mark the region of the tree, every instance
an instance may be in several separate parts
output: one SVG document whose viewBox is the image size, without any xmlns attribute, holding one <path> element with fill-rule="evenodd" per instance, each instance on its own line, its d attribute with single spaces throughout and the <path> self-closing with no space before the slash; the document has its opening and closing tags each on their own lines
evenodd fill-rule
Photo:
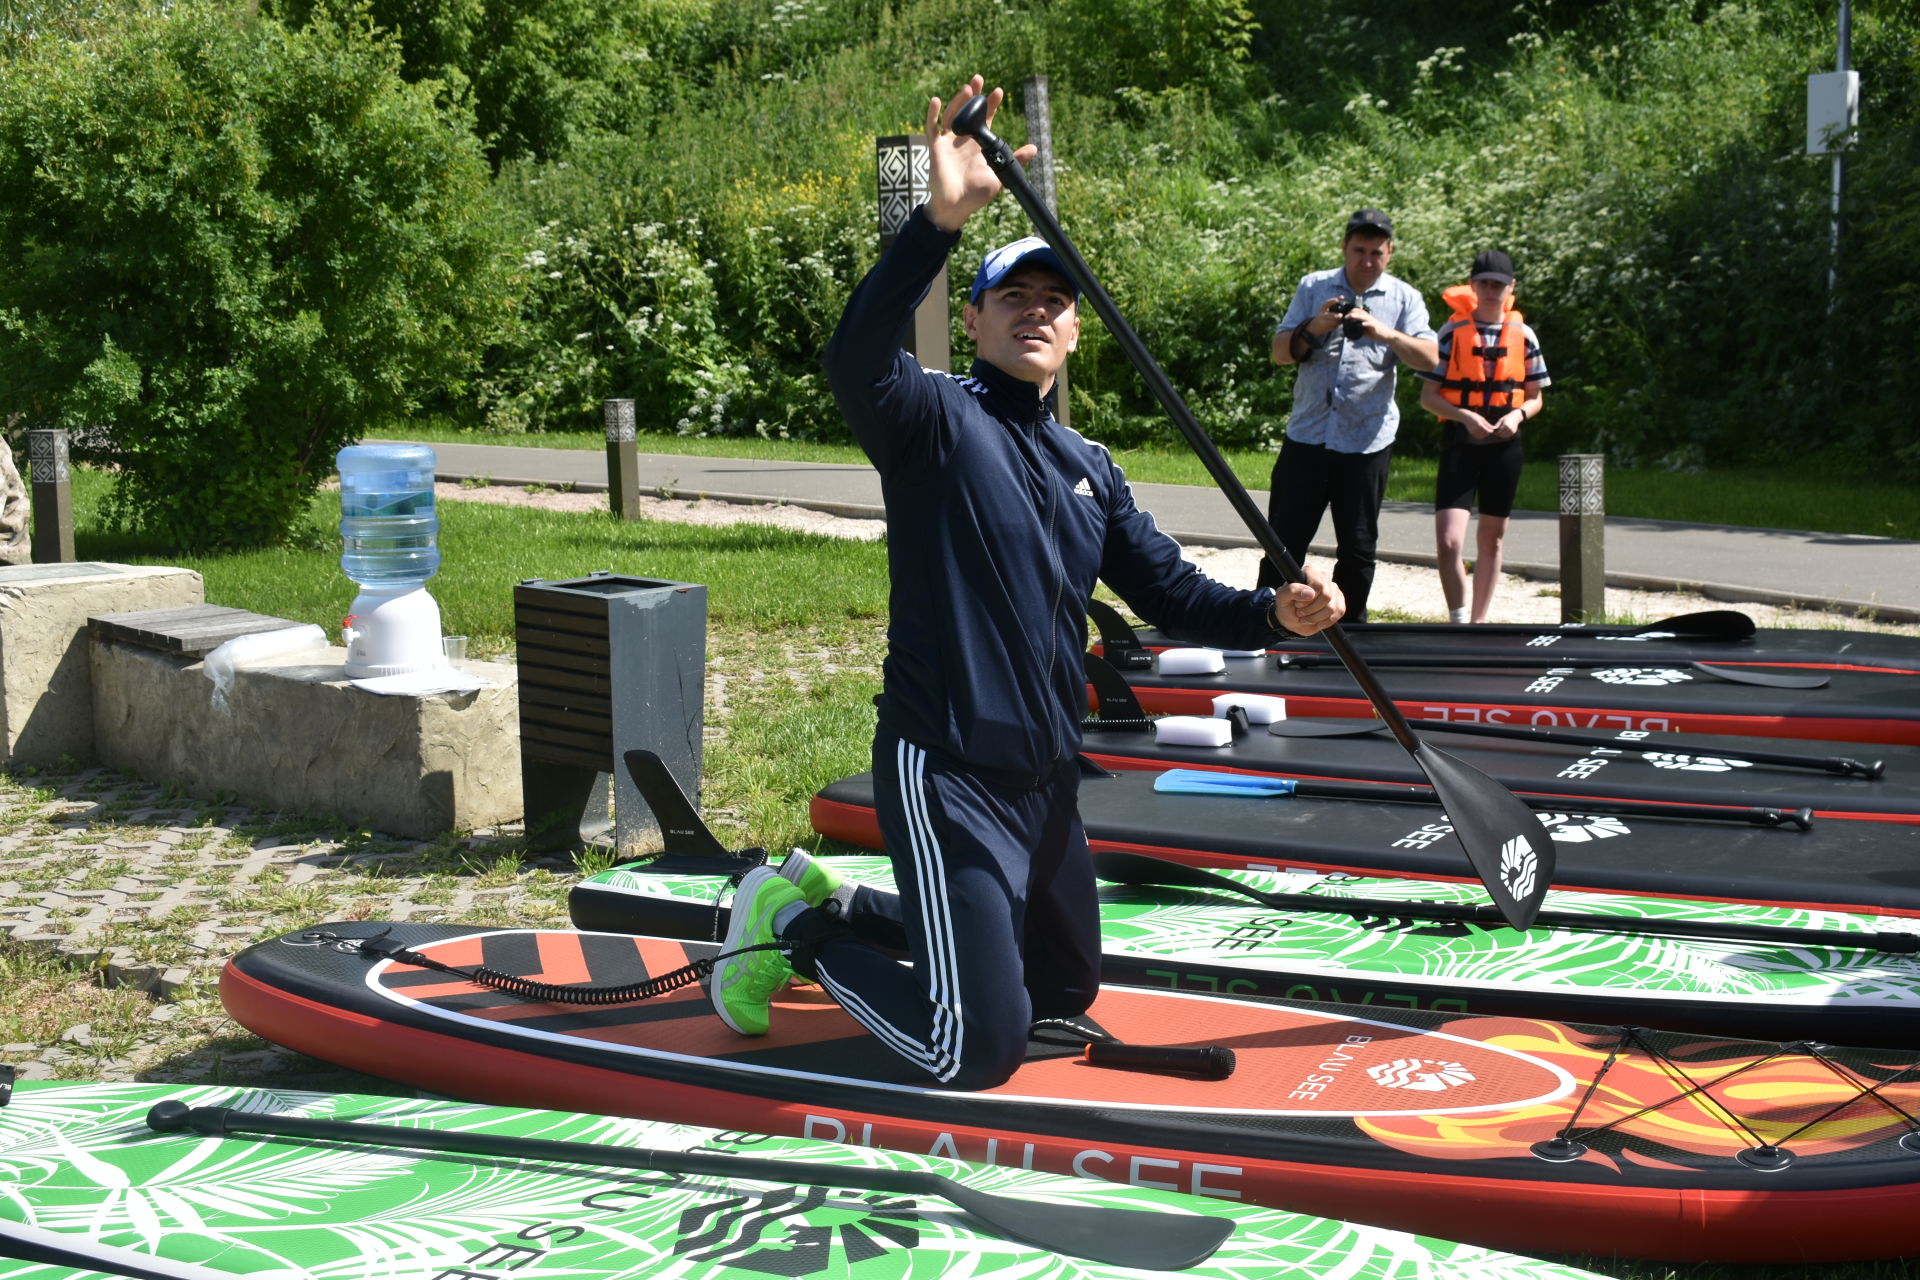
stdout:
<svg viewBox="0 0 1920 1280">
<path fill-rule="evenodd" d="M 118 465 L 117 509 L 135 524 L 184 548 L 268 543 L 285 537 L 344 443 L 410 409 L 422 393 L 460 380 L 516 303 L 509 248 L 468 123 L 398 77 L 396 51 L 360 25 L 318 22 L 298 31 L 189 0 L 81 40 L 39 42 L 0 76 L 0 238 L 15 254 L 0 282 L 0 411 L 82 432 L 81 454 Z"/>
</svg>

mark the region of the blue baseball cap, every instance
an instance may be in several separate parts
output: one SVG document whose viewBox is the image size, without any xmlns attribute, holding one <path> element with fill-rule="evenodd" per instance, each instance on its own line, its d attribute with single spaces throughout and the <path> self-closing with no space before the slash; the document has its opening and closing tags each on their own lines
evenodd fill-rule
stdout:
<svg viewBox="0 0 1920 1280">
<path fill-rule="evenodd" d="M 1077 302 L 1078 290 L 1057 254 L 1040 236 L 1029 236 L 999 247 L 987 254 L 976 275 L 969 297 L 970 303 L 976 303 L 983 293 L 999 284 L 1019 266 L 1031 262 L 1050 268 L 1063 277 Z"/>
</svg>

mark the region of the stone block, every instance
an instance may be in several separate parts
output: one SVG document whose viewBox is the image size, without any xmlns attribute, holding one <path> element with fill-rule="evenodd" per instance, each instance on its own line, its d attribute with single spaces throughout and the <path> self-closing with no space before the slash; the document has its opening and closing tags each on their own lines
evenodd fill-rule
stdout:
<svg viewBox="0 0 1920 1280">
<path fill-rule="evenodd" d="M 321 644 L 236 669 L 224 711 L 212 702 L 213 687 L 200 660 L 95 636 L 92 655 L 94 731 L 100 760 L 150 779 L 170 782 L 205 798 L 229 795 L 243 803 L 291 812 L 320 811 L 396 836 L 418 838 L 519 820 L 521 805 L 517 683 L 512 665 L 466 661 L 461 668 L 489 682 L 481 691 L 413 696 L 378 695 L 356 688 L 344 676 L 345 649 Z"/>
<path fill-rule="evenodd" d="M 65 756 L 91 760 L 95 750 L 87 626 L 90 615 L 191 605 L 202 602 L 204 590 L 200 574 L 181 568 L 81 562 L 0 567 L 0 762 L 51 763 Z"/>
</svg>

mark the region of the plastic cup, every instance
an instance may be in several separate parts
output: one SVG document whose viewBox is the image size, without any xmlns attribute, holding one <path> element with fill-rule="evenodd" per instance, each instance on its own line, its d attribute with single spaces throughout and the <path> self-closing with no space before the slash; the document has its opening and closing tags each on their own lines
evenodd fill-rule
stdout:
<svg viewBox="0 0 1920 1280">
<path fill-rule="evenodd" d="M 442 641 L 443 654 L 448 662 L 456 664 L 465 660 L 467 655 L 468 637 L 463 634 L 443 636 Z"/>
</svg>

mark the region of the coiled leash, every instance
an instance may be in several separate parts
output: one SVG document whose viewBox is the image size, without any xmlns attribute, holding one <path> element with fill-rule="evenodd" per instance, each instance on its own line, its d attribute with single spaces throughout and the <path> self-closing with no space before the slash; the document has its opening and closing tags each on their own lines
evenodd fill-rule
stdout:
<svg viewBox="0 0 1920 1280">
<path fill-rule="evenodd" d="M 755 944 L 722 954 L 698 959 L 686 966 L 663 975 L 613 987 L 563 986 L 537 981 L 482 966 L 468 970 L 449 965 L 411 949 L 388 937 L 386 931 L 369 938 L 343 938 L 315 933 L 306 936 L 316 941 L 330 941 L 345 945 L 362 954 L 440 972 L 486 988 L 535 1002 L 592 1006 L 612 1005 L 658 997 L 697 983 L 709 976 L 717 963 L 735 956 L 766 950 L 788 950 L 788 944 L 777 942 Z"/>
</svg>

